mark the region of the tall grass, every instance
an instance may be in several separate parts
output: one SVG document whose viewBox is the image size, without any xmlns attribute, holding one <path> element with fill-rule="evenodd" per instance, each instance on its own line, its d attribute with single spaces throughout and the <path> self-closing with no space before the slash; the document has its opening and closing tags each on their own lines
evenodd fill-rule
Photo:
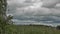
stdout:
<svg viewBox="0 0 60 34">
<path fill-rule="evenodd" d="M 60 34 L 60 30 L 55 29 L 55 28 L 43 26 L 32 26 L 24 25 L 26 26 L 20 25 L 13 25 L 15 26 L 10 26 L 8 30 L 7 28 L 8 33 L 7 34 Z M 9 31 L 9 29 L 10 29 L 10 30 Z M 10 32 L 11 33 L 9 33 L 9 32 Z"/>
</svg>

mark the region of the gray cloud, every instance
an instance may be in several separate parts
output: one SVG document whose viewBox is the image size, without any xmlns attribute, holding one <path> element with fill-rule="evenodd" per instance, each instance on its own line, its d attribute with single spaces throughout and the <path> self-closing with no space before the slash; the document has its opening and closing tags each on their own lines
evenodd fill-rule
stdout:
<svg viewBox="0 0 60 34">
<path fill-rule="evenodd" d="M 9 7 L 8 8 L 10 10 L 9 13 L 12 13 L 13 15 L 18 15 L 19 16 L 19 15 L 31 15 L 31 16 L 34 16 L 37 15 L 40 16 L 40 15 L 60 15 L 60 8 L 59 9 L 52 8 L 51 10 L 50 8 L 46 8 L 52 6 L 53 7 L 52 5 L 56 4 L 59 0 L 54 0 L 52 1 L 52 0 L 48 0 L 48 1 L 47 0 L 43 0 L 42 4 L 41 4 L 41 1 L 35 3 L 31 3 L 31 4 L 30 3 L 24 3 L 24 1 L 22 1 L 23 3 L 20 3 L 19 2 L 17 3 L 16 2 L 12 4 L 11 2 L 14 2 L 14 0 L 12 1 L 10 0 L 9 2 L 11 3 L 10 5 L 8 5 Z M 45 6 L 45 7 L 41 7 L 41 6 Z M 15 1 L 17 1 L 17 0 L 15 0 Z M 31 0 L 30 2 L 32 2 Z M 49 2 L 51 3 L 49 4 Z M 34 4 L 36 4 L 35 6 Z M 45 2 L 48 2 L 48 3 Z M 38 3 L 40 3 L 38 4 Z M 15 3 L 16 3 L 16 4 Z M 45 4 L 44 3 L 45 3 Z M 47 4 L 47 5 L 46 4 Z M 46 6 L 45 5 L 46 5 Z"/>
<path fill-rule="evenodd" d="M 13 19 L 15 23 L 16 21 L 17 23 L 16 24 L 26 25 L 26 24 L 30 25 L 28 24 L 36 24 L 37 25 L 42 24 L 47 25 L 56 26 L 60 24 L 60 18 L 59 20 L 60 17 L 58 16 L 21 16 L 17 17 L 17 16 Z"/>
<path fill-rule="evenodd" d="M 36 22 L 36 23 L 49 23 L 49 24 L 52 24 L 56 22 L 56 23 L 59 23 L 60 22 L 60 19 L 59 18 L 60 18 L 60 8 L 59 8 L 60 6 L 59 5 L 60 3 L 59 3 L 60 1 L 59 0 L 43 0 L 43 1 L 38 0 L 37 3 L 36 0 L 35 1 L 28 0 L 27 2 L 25 0 L 21 2 L 21 0 L 20 0 L 20 4 L 19 1 L 18 2 L 16 2 L 17 0 L 12 0 L 12 1 L 10 0 L 10 1 L 8 1 L 8 9 L 9 9 L 9 11 L 8 14 L 12 14 L 14 16 L 14 19 L 13 19 L 14 21 L 19 23 L 19 22 L 21 23 L 22 22 L 24 23 L 24 22 L 29 22 L 31 24 L 33 22 L 33 23 Z M 58 2 L 59 1 L 59 2 Z M 58 3 L 58 4 L 57 3 Z"/>
<path fill-rule="evenodd" d="M 56 5 L 56 4 L 60 3 L 60 0 L 43 0 L 42 3 L 43 1 L 43 6 L 42 7 L 50 8 L 54 8 Z"/>
<path fill-rule="evenodd" d="M 60 16 L 60 9 L 51 8 L 53 9 L 45 8 L 41 8 L 43 7 L 39 8 L 26 8 L 28 9 L 24 8 L 18 8 L 16 9 L 17 13 L 16 11 L 15 15 L 29 15 L 31 16 L 40 15 L 38 16 L 43 15 L 56 15 Z"/>
</svg>

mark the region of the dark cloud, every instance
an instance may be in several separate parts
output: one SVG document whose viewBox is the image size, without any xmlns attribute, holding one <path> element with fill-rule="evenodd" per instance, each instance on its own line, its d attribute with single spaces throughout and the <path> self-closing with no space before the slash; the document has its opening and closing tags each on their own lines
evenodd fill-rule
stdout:
<svg viewBox="0 0 60 34">
<path fill-rule="evenodd" d="M 25 3 L 34 3 L 30 0 L 26 0 Z"/>
<path fill-rule="evenodd" d="M 16 21 L 17 23 L 15 24 L 23 24 L 21 25 L 30 24 L 37 24 L 37 25 L 41 24 L 45 24 L 48 25 L 46 24 L 50 25 L 48 24 L 55 26 L 57 26 L 60 22 L 60 18 L 59 20 L 60 17 L 56 16 L 15 16 L 15 18 L 13 19 L 15 23 Z M 15 21 L 14 19 L 16 19 Z"/>
</svg>

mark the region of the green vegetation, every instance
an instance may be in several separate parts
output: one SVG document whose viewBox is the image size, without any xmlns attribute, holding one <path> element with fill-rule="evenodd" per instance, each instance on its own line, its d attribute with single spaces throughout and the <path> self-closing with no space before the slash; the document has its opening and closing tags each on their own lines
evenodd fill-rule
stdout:
<svg viewBox="0 0 60 34">
<path fill-rule="evenodd" d="M 56 30 L 55 28 L 46 26 L 42 26 L 32 25 L 24 25 L 26 26 L 22 25 L 15 25 L 11 24 L 14 23 L 10 20 L 13 18 L 11 15 L 7 16 L 6 14 L 7 6 L 7 0 L 0 0 L 0 34 L 60 34 L 60 30 Z"/>
<path fill-rule="evenodd" d="M 11 15 L 7 16 L 6 14 L 7 6 L 7 0 L 0 0 L 0 34 L 5 34 L 6 33 L 6 29 L 8 25 L 10 25 L 12 21 L 11 22 L 12 16 Z"/>
<path fill-rule="evenodd" d="M 11 29 L 8 30 L 8 34 L 56 34 L 60 34 L 60 30 L 58 30 L 52 27 L 41 26 L 37 26 L 33 25 L 34 26 L 30 25 L 24 25 L 26 26 L 22 25 L 16 25 L 8 27 Z M 10 32 L 11 33 L 9 33 L 9 32 Z"/>
</svg>

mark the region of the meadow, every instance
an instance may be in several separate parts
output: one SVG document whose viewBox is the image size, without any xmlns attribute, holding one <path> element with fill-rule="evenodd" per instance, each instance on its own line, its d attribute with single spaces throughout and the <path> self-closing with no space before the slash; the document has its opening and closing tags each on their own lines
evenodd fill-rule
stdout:
<svg viewBox="0 0 60 34">
<path fill-rule="evenodd" d="M 6 29 L 8 33 L 5 34 L 60 34 L 60 30 L 57 29 L 53 27 L 48 26 L 50 27 L 46 26 L 36 25 L 15 25 L 7 27 L 7 29 Z M 8 28 L 9 28 L 9 29 L 8 30 Z"/>
</svg>

